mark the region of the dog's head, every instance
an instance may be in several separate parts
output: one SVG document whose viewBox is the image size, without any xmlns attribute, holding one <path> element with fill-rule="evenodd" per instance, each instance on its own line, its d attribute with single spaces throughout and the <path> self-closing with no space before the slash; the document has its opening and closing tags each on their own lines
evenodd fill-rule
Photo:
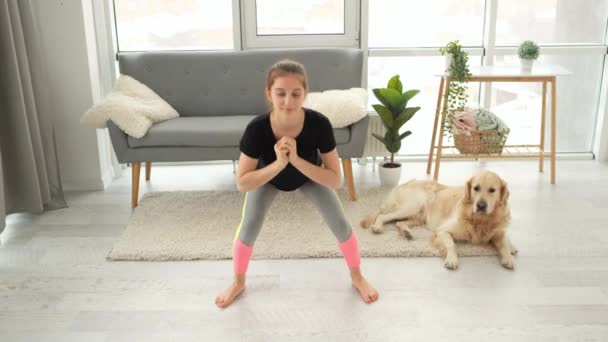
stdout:
<svg viewBox="0 0 608 342">
<path fill-rule="evenodd" d="M 484 171 L 468 180 L 465 186 L 465 195 L 464 199 L 465 203 L 470 204 L 473 212 L 473 214 L 491 214 L 498 206 L 506 206 L 508 201 L 509 193 L 506 182 L 493 172 L 489 171 Z"/>
</svg>

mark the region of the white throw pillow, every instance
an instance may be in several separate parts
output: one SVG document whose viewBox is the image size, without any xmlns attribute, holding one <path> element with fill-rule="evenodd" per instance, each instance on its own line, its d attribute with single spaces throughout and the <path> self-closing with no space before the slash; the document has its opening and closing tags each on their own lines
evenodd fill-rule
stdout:
<svg viewBox="0 0 608 342">
<path fill-rule="evenodd" d="M 156 123 L 170 119 L 179 117 L 177 111 L 152 90 L 142 83 L 129 76 L 121 75 L 116 81 L 112 90 L 101 102 L 95 105 L 82 115 L 80 120 L 81 124 L 97 128 L 105 128 L 108 120 L 111 120 L 128 135 L 137 138 L 143 137 L 147 132 L 150 127 Z"/>
<path fill-rule="evenodd" d="M 304 107 L 315 110 L 326 116 L 330 121 L 334 128 L 342 128 L 350 125 L 360 120 L 367 115 L 367 91 L 362 88 L 352 88 L 347 90 L 328 90 L 321 93 L 317 92 L 308 93 L 303 105 Z"/>
</svg>

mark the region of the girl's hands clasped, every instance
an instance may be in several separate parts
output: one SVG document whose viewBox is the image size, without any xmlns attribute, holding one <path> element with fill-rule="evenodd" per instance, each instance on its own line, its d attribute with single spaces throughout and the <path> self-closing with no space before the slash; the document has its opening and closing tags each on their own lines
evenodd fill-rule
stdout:
<svg viewBox="0 0 608 342">
<path fill-rule="evenodd" d="M 288 161 L 293 164 L 294 164 L 297 159 L 298 159 L 297 148 L 297 144 L 295 139 L 290 137 L 284 136 L 277 142 L 281 147 L 282 148 L 286 148 L 288 151 L 287 156 L 288 154 Z"/>
<path fill-rule="evenodd" d="M 277 162 L 283 167 L 285 167 L 289 162 L 289 149 L 284 144 L 283 139 L 280 139 L 274 146 L 274 150 L 277 157 Z"/>
</svg>

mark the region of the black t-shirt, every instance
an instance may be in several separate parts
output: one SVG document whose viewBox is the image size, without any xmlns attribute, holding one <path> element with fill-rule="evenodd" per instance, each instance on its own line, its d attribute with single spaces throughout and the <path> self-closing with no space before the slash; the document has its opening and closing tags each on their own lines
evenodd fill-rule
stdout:
<svg viewBox="0 0 608 342">
<path fill-rule="evenodd" d="M 319 153 L 328 153 L 336 147 L 335 139 L 330 121 L 322 114 L 313 110 L 304 108 L 305 117 L 302 132 L 295 138 L 298 156 L 316 165 L 321 165 L 321 159 Z M 270 164 L 276 160 L 274 146 L 277 141 L 272 130 L 270 120 L 270 114 L 266 113 L 255 117 L 247 126 L 240 142 L 240 150 L 248 156 L 258 160 L 258 169 Z M 279 189 L 285 191 L 293 191 L 310 179 L 305 176 L 290 163 L 269 182 Z"/>
</svg>

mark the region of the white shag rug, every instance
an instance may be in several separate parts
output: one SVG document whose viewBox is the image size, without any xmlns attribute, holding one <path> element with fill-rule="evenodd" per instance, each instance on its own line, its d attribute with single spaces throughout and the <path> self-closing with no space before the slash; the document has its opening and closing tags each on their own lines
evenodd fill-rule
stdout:
<svg viewBox="0 0 608 342">
<path fill-rule="evenodd" d="M 123 260 L 166 261 L 171 260 L 232 259 L 232 244 L 236 230 L 240 222 L 244 193 L 226 191 L 194 192 L 177 191 L 148 193 L 144 196 L 130 218 L 123 234 L 114 245 L 107 258 L 113 261 Z M 337 242 L 331 231 L 315 208 L 301 192 L 279 193 L 272 204 L 254 248 L 253 259 L 341 257 Z M 360 219 L 382 202 L 389 190 L 381 187 L 366 189 L 358 189 L 358 202 L 348 202 L 346 190 L 337 191 L 346 213 L 358 237 L 361 257 L 406 257 L 439 256 L 438 252 L 432 248 L 429 242 L 432 233 L 424 227 L 413 228 L 414 240 L 408 240 L 399 234 L 395 226 L 387 225 L 385 233 L 377 235 L 368 230 L 359 227 Z M 497 254 L 488 246 L 478 246 L 458 243 L 459 256 L 484 256 Z"/>
</svg>

